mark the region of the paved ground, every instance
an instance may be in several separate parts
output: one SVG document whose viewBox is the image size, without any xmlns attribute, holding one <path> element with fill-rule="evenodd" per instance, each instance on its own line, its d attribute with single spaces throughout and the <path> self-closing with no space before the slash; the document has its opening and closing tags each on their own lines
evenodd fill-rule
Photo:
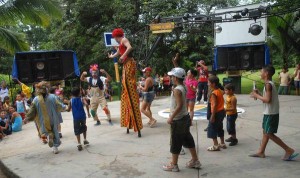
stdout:
<svg viewBox="0 0 300 178">
<path fill-rule="evenodd" d="M 153 106 L 153 112 L 158 121 L 157 128 L 150 128 L 145 125 L 142 131 L 142 137 L 138 138 L 136 133 L 126 134 L 126 129 L 119 126 L 120 106 L 119 102 L 110 102 L 109 105 L 115 125 L 110 127 L 104 119 L 101 126 L 94 126 L 92 119 L 87 119 L 88 133 L 88 138 L 90 145 L 80 152 L 76 149 L 76 139 L 73 133 L 73 129 L 71 113 L 63 112 L 64 122 L 62 126 L 63 130 L 63 136 L 62 143 L 59 154 L 54 155 L 49 147 L 41 143 L 37 136 L 37 132 L 33 123 L 26 124 L 23 131 L 12 135 L 0 142 L 0 157 L 3 164 L 17 176 L 34 178 L 45 177 L 70 177 L 79 178 L 84 177 L 88 178 L 101 177 L 179 177 L 205 177 L 209 178 L 224 177 L 248 178 L 259 177 L 273 177 L 271 178 L 293 177 L 298 178 L 300 174 L 300 161 L 285 162 L 280 159 L 284 154 L 283 150 L 272 142 L 269 142 L 266 152 L 268 158 L 262 159 L 250 158 L 247 155 L 256 151 L 260 144 L 262 130 L 261 129 L 262 107 L 261 102 L 250 99 L 248 95 L 238 95 L 238 106 L 247 110 L 244 114 L 240 116 L 237 122 L 237 133 L 239 141 L 238 145 L 219 152 L 209 152 L 205 149 L 212 144 L 212 141 L 206 138 L 206 134 L 203 130 L 207 125 L 207 121 L 204 120 L 195 122 L 191 130 L 197 144 L 197 148 L 203 167 L 199 170 L 185 168 L 185 162 L 189 161 L 190 157 L 188 150 L 186 155 L 180 156 L 179 161 L 179 167 L 181 171 L 179 173 L 165 172 L 161 169 L 163 163 L 169 162 L 171 154 L 169 152 L 169 127 L 166 123 L 166 119 L 159 117 L 157 112 L 169 106 L 169 98 L 161 98 L 154 101 Z M 292 96 L 281 96 L 280 125 L 278 135 L 288 144 L 300 152 L 300 126 L 299 122 L 300 116 L 300 97 Z M 146 123 L 148 119 L 144 118 L 142 122 Z M 100 116 L 104 116 L 102 112 L 98 111 Z"/>
</svg>

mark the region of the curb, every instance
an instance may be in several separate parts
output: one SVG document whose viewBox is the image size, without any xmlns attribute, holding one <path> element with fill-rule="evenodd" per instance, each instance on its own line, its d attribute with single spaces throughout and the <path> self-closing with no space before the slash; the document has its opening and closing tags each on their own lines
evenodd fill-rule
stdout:
<svg viewBox="0 0 300 178">
<path fill-rule="evenodd" d="M 1 159 L 0 161 L 0 168 L 4 175 L 8 177 L 6 178 L 20 178 L 20 177 L 10 170 L 2 161 Z"/>
</svg>

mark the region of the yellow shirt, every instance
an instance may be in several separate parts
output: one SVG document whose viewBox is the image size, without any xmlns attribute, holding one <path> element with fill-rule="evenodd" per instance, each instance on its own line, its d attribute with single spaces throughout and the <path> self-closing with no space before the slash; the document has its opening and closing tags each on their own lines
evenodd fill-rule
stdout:
<svg viewBox="0 0 300 178">
<path fill-rule="evenodd" d="M 236 108 L 233 110 L 227 111 L 227 108 L 232 108 L 233 107 L 232 104 L 232 100 L 235 98 L 236 99 L 235 95 L 230 95 L 232 96 L 228 95 L 227 94 L 226 100 L 226 104 L 225 108 L 226 112 L 226 115 L 233 115 L 237 113 L 237 109 Z"/>
</svg>

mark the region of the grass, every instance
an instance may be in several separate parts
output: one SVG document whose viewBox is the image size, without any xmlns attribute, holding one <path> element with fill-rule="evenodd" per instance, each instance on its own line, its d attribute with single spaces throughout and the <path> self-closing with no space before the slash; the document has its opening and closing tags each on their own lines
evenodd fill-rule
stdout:
<svg viewBox="0 0 300 178">
<path fill-rule="evenodd" d="M 242 73 L 241 82 L 241 93 L 244 94 L 248 94 L 252 91 L 253 87 L 253 81 L 257 82 L 256 83 L 257 88 L 261 91 L 263 90 L 264 84 L 261 78 L 260 77 L 260 71 L 252 72 L 248 72 L 250 71 Z M 278 88 L 280 82 L 278 76 L 278 72 L 282 71 L 280 70 L 282 69 L 276 69 L 276 71 L 273 77 L 273 80 Z M 223 78 L 227 78 L 227 74 L 219 74 L 218 76 L 221 83 L 223 80 Z M 294 71 L 294 68 L 290 68 L 292 69 L 289 69 L 289 74 L 292 75 Z"/>
</svg>

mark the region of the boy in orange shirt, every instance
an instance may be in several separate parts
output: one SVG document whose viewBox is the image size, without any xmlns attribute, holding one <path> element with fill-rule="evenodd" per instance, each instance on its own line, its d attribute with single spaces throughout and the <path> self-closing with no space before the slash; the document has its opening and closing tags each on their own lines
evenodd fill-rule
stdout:
<svg viewBox="0 0 300 178">
<path fill-rule="evenodd" d="M 211 114 L 209 122 L 207 134 L 208 138 L 209 138 L 213 139 L 213 143 L 214 145 L 210 147 L 208 147 L 207 151 L 220 151 L 220 148 L 227 149 L 224 139 L 223 120 L 225 116 L 224 103 L 223 93 L 222 90 L 217 87 L 219 83 L 219 78 L 216 76 L 210 76 L 208 79 L 208 85 L 212 90 L 212 92 L 209 99 L 211 104 Z M 218 137 L 220 137 L 221 142 L 219 145 L 217 138 Z"/>
<path fill-rule="evenodd" d="M 224 141 L 229 142 L 230 142 L 229 146 L 233 146 L 237 144 L 238 143 L 238 139 L 236 137 L 236 127 L 235 123 L 238 115 L 237 112 L 237 100 L 235 94 L 234 96 L 234 92 L 235 88 L 234 85 L 230 83 L 225 86 L 225 94 L 227 94 L 227 96 L 225 102 L 226 102 L 225 109 L 227 117 L 227 131 L 229 135 L 231 135 L 232 136 Z"/>
</svg>

